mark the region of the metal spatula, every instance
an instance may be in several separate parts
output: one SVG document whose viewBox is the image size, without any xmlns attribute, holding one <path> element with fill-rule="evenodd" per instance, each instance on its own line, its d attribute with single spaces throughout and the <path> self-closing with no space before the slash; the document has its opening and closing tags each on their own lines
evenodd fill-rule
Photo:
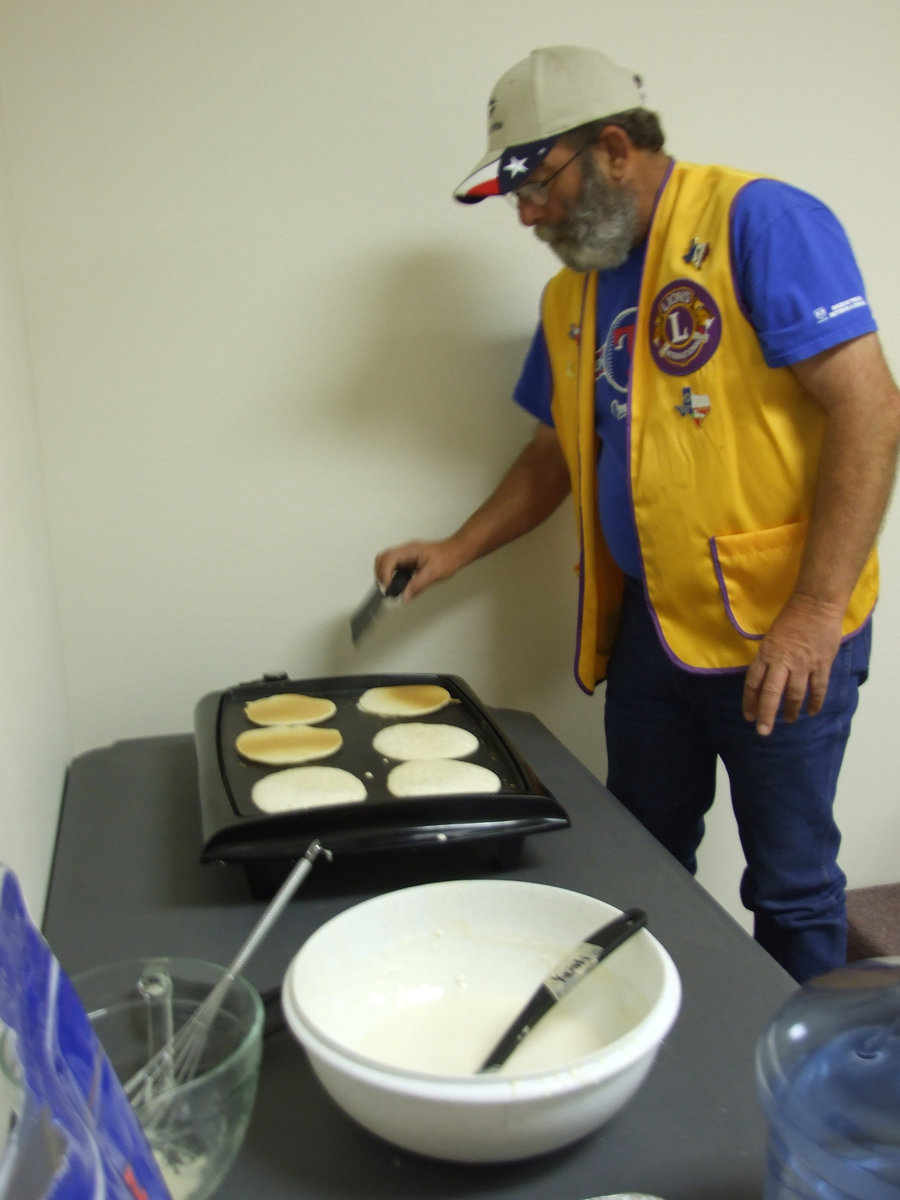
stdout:
<svg viewBox="0 0 900 1200">
<path fill-rule="evenodd" d="M 352 640 L 355 645 L 369 629 L 371 625 L 382 610 L 386 600 L 397 597 L 402 593 L 413 574 L 411 570 L 399 569 L 394 574 L 387 587 L 383 588 L 379 582 L 375 584 L 352 615 L 350 623 Z"/>
</svg>

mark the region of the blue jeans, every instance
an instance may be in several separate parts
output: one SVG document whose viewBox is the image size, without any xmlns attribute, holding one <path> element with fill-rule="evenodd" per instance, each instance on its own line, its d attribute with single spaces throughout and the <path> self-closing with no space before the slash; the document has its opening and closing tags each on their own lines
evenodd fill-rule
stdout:
<svg viewBox="0 0 900 1200">
<path fill-rule="evenodd" d="M 844 963 L 846 956 L 845 876 L 836 862 L 841 835 L 832 815 L 835 789 L 859 689 L 867 674 L 871 637 L 870 623 L 841 646 L 832 670 L 825 705 L 816 716 L 801 715 L 792 725 L 779 720 L 769 737 L 762 738 L 742 715 L 741 702 L 745 673 L 695 674 L 674 665 L 660 645 L 640 581 L 627 580 L 622 622 L 608 670 L 605 723 L 609 765 L 608 788 L 689 871 L 696 872 L 696 853 L 704 833 L 704 816 L 714 801 L 717 757 L 721 757 L 729 776 L 733 806 L 746 865 L 740 888 L 742 904 L 754 914 L 754 937 L 799 982 Z"/>
</svg>

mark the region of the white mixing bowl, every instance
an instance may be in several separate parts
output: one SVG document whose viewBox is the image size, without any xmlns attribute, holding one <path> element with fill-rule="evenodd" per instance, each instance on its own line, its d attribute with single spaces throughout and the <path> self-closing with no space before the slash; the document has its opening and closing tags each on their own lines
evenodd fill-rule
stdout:
<svg viewBox="0 0 900 1200">
<path fill-rule="evenodd" d="M 643 929 L 589 974 L 535 1028 L 498 1073 L 479 1075 L 476 1069 L 540 982 L 578 943 L 621 911 L 597 899 L 564 889 L 513 880 L 493 879 L 434 883 L 390 892 L 352 907 L 316 930 L 296 955 L 285 974 L 282 999 L 288 1025 L 303 1046 L 322 1085 L 345 1112 L 370 1131 L 401 1147 L 440 1159 L 468 1162 L 508 1161 L 529 1157 L 568 1144 L 601 1125 L 624 1105 L 644 1080 L 680 1006 L 679 976 L 668 954 L 648 931 Z"/>
</svg>

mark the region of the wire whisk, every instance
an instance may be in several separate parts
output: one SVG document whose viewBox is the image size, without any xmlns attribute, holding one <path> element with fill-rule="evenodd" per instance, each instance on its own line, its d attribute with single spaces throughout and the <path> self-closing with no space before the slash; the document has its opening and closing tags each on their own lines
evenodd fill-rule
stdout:
<svg viewBox="0 0 900 1200">
<path fill-rule="evenodd" d="M 196 1075 L 214 1022 L 230 987 L 270 930 L 308 873 L 319 854 L 324 853 L 329 860 L 332 854 L 316 838 L 293 867 L 221 978 L 185 1022 L 148 1061 L 124 1084 L 124 1090 L 140 1122 L 145 1129 L 163 1124 L 176 1099 L 175 1093 Z"/>
</svg>

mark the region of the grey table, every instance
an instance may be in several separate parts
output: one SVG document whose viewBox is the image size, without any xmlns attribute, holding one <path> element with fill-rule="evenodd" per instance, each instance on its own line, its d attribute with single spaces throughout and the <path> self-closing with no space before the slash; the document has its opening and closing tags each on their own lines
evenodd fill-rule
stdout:
<svg viewBox="0 0 900 1200">
<path fill-rule="evenodd" d="M 507 735 L 570 814 L 571 829 L 528 837 L 519 864 L 505 872 L 510 877 L 549 883 L 592 894 L 621 908 L 638 905 L 648 910 L 651 929 L 669 951 L 681 972 L 684 994 L 681 1013 L 645 1084 L 626 1108 L 605 1127 L 574 1146 L 538 1159 L 510 1165 L 468 1166 L 432 1162 L 388 1145 L 352 1124 L 322 1091 L 289 1032 L 278 1033 L 266 1042 L 257 1104 L 245 1144 L 218 1194 L 219 1200 L 344 1200 L 348 1197 L 457 1200 L 583 1200 L 603 1193 L 638 1190 L 673 1200 L 759 1200 L 762 1184 L 766 1129 L 754 1094 L 753 1055 L 757 1035 L 794 986 L 791 980 L 619 805 L 598 780 L 532 715 L 511 709 L 493 713 Z M 259 914 L 240 867 L 199 865 L 200 825 L 193 737 L 187 734 L 124 741 L 78 756 L 68 773 L 45 920 L 45 934 L 67 972 L 137 954 L 194 954 L 227 963 Z M 319 863 L 250 965 L 247 974 L 262 991 L 278 984 L 293 954 L 315 927 L 349 905 L 387 887 L 421 881 L 392 871 L 389 880 L 362 869 L 351 878 Z"/>
</svg>

